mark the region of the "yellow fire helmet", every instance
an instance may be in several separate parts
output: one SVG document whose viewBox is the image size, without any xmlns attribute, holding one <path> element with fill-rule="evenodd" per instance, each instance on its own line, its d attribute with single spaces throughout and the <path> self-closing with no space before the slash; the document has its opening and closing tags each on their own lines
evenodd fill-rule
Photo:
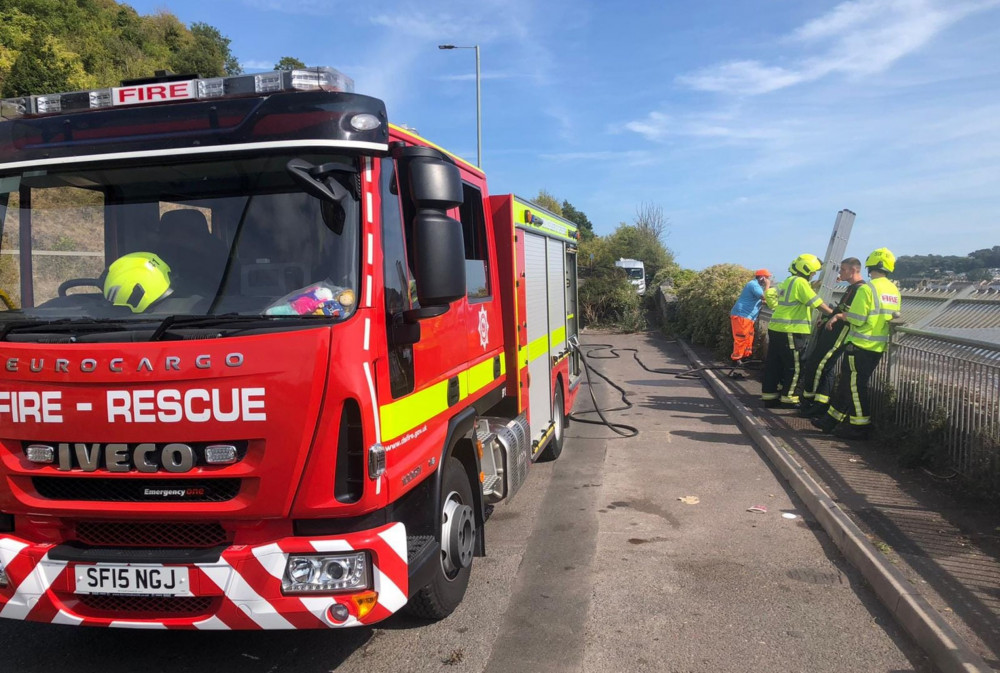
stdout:
<svg viewBox="0 0 1000 673">
<path fill-rule="evenodd" d="M 789 268 L 789 271 L 794 274 L 800 274 L 808 277 L 822 268 L 822 263 L 818 257 L 812 254 L 805 253 L 794 259 Z"/>
<path fill-rule="evenodd" d="M 170 268 L 157 254 L 146 252 L 133 252 L 120 257 L 110 265 L 103 287 L 104 295 L 108 301 L 117 306 L 127 306 L 135 313 L 143 313 L 153 304 L 171 293 L 170 280 Z"/>
<path fill-rule="evenodd" d="M 893 273 L 896 259 L 893 253 L 888 248 L 880 248 L 873 251 L 866 260 L 865 265 L 869 270 L 873 269 L 887 273 Z"/>
</svg>

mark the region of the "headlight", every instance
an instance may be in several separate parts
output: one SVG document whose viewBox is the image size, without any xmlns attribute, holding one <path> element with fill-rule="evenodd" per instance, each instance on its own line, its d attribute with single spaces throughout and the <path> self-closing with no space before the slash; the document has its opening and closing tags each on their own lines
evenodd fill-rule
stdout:
<svg viewBox="0 0 1000 673">
<path fill-rule="evenodd" d="M 286 567 L 282 582 L 282 593 L 308 593 L 362 591 L 371 588 L 371 574 L 368 552 L 354 552 L 331 555 L 290 555 Z"/>
<path fill-rule="evenodd" d="M 2 561 L 0 561 L 0 587 L 7 587 L 9 584 L 9 580 L 7 575 Z"/>
</svg>

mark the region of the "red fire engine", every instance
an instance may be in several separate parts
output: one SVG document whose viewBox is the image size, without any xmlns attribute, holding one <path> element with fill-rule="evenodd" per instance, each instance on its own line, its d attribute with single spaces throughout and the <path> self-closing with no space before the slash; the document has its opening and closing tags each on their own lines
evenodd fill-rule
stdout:
<svg viewBox="0 0 1000 673">
<path fill-rule="evenodd" d="M 431 619 L 453 612 L 467 589 L 473 557 L 487 552 L 483 528 L 490 507 L 515 495 L 535 460 L 558 458 L 580 373 L 575 351 L 577 229 L 570 223 L 514 195 L 489 196 L 482 171 L 389 122 L 382 101 L 353 93 L 353 81 L 333 69 L 318 68 L 211 79 L 165 74 L 110 89 L 34 96 L 0 101 L 0 486 L 0 617 L 64 624 L 141 628 L 260 629 L 344 627 L 378 622 L 404 607 Z"/>
</svg>

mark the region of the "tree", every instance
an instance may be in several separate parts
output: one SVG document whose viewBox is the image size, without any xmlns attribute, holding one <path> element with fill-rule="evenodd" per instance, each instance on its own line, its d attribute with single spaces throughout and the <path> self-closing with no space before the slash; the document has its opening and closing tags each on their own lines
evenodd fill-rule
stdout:
<svg viewBox="0 0 1000 673">
<path fill-rule="evenodd" d="M 977 268 L 971 270 L 966 273 L 966 279 L 973 282 L 986 281 L 991 281 L 994 275 L 986 268 Z"/>
<path fill-rule="evenodd" d="M 72 90 L 74 81 L 83 72 L 78 60 L 74 60 L 73 55 L 60 54 L 53 38 L 43 38 L 40 34 L 36 34 L 35 39 L 28 41 L 15 59 L 9 72 L 3 80 L 2 97 L 12 97 Z"/>
<path fill-rule="evenodd" d="M 216 28 L 204 23 L 193 23 L 190 28 L 191 38 L 172 58 L 171 65 L 175 72 L 186 74 L 198 74 L 204 77 L 217 77 L 225 75 L 242 74 L 242 69 L 237 60 L 232 54 L 229 47 L 230 39 L 224 37 Z"/>
<path fill-rule="evenodd" d="M 110 0 L 0 0 L 0 95 L 93 89 L 118 85 L 122 80 L 148 76 L 161 69 L 216 75 L 239 73 L 241 68 L 229 49 L 229 41 L 216 29 L 205 24 L 194 24 L 190 30 L 172 14 L 162 10 L 152 15 L 142 16 L 126 4 Z"/>
<path fill-rule="evenodd" d="M 664 214 L 661 206 L 644 202 L 636 208 L 635 226 L 640 230 L 646 232 L 657 240 L 662 241 L 666 232 L 669 223 Z"/>
<path fill-rule="evenodd" d="M 283 70 L 288 70 L 303 69 L 307 67 L 305 63 L 296 58 L 289 56 L 282 56 L 274 66 L 274 70 L 282 71 Z"/>
<path fill-rule="evenodd" d="M 543 188 L 533 200 L 535 204 L 557 215 L 562 216 L 563 214 L 559 201 L 551 194 L 545 190 Z"/>
<path fill-rule="evenodd" d="M 661 270 L 669 271 L 677 266 L 672 253 L 655 234 L 654 229 L 650 227 L 643 227 L 621 223 L 615 231 L 607 237 L 607 248 L 614 259 L 623 258 L 637 259 L 644 263 L 647 277 L 655 278 Z"/>
<path fill-rule="evenodd" d="M 680 334 L 691 339 L 693 343 L 712 347 L 718 356 L 727 353 L 732 347 L 729 313 L 752 271 L 736 264 L 719 264 L 707 268 L 697 274 L 695 280 L 687 282 L 677 290 L 678 309 L 677 314 L 677 324 L 671 327 Z"/>
<path fill-rule="evenodd" d="M 564 217 L 577 225 L 580 233 L 580 241 L 587 241 L 595 238 L 592 223 L 583 212 L 578 210 L 571 204 L 567 200 L 563 200 L 561 207 L 563 217 Z"/>
</svg>

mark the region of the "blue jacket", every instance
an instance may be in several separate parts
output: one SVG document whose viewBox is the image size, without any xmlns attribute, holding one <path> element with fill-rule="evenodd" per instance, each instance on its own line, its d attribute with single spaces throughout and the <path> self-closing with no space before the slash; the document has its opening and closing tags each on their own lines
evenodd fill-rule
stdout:
<svg viewBox="0 0 1000 673">
<path fill-rule="evenodd" d="M 730 315 L 743 317 L 755 321 L 759 313 L 764 295 L 764 289 L 756 279 L 747 283 L 744 287 L 739 297 L 732 308 Z"/>
</svg>

